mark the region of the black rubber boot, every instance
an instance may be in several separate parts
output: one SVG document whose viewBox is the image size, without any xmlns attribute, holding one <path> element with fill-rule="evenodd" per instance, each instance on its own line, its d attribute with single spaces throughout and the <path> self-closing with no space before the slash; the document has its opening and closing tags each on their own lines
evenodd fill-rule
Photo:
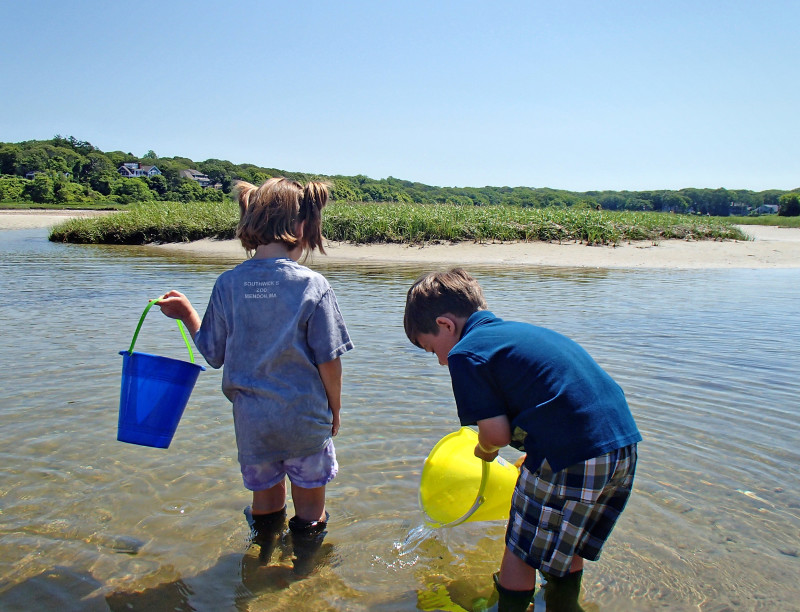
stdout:
<svg viewBox="0 0 800 612">
<path fill-rule="evenodd" d="M 306 576 L 312 572 L 316 564 L 317 554 L 320 549 L 327 534 L 327 520 L 330 515 L 326 512 L 326 521 L 304 521 L 296 516 L 289 520 L 289 527 L 294 553 L 293 565 L 295 574 L 302 576 Z"/>
<path fill-rule="evenodd" d="M 272 513 L 264 514 L 250 515 L 251 536 L 252 542 L 260 546 L 259 559 L 261 562 L 268 563 L 284 529 L 286 518 L 286 506 L 282 509 Z"/>
<path fill-rule="evenodd" d="M 535 589 L 523 591 L 516 591 L 507 589 L 499 584 L 498 579 L 498 575 L 496 572 L 493 577 L 495 588 L 498 594 L 497 608 L 497 612 L 526 612 L 534 597 Z"/>
<path fill-rule="evenodd" d="M 543 586 L 545 603 L 547 612 L 584 612 L 579 603 L 582 575 L 583 571 L 577 571 L 561 577 L 555 576 L 542 572 L 546 582 Z"/>
</svg>

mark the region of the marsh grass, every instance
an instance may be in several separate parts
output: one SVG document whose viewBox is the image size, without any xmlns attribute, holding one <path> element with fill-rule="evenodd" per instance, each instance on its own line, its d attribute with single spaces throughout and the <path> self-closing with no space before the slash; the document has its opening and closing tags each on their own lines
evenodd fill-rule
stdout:
<svg viewBox="0 0 800 612">
<path fill-rule="evenodd" d="M 231 200 L 220 202 L 196 202 L 190 203 L 168 202 L 154 202 L 131 205 L 127 210 L 98 217 L 73 219 L 55 226 L 49 236 L 50 241 L 89 244 L 94 243 L 131 245 L 164 242 L 186 242 L 206 238 L 230 239 L 234 237 L 238 216 L 238 207 Z"/>
<path fill-rule="evenodd" d="M 775 215 L 763 215 L 759 216 L 743 216 L 729 217 L 728 220 L 732 223 L 740 225 L 752 225 L 775 226 L 791 228 L 796 228 L 800 227 L 800 216 L 791 217 Z"/>
<path fill-rule="evenodd" d="M 338 203 L 325 210 L 323 232 L 328 239 L 358 243 L 383 242 L 417 243 L 449 241 L 500 242 L 518 241 L 581 242 L 592 245 L 612 245 L 627 241 L 678 239 L 698 240 L 709 239 L 747 239 L 742 232 L 729 224 L 712 218 L 654 213 L 597 211 L 592 209 L 562 208 L 527 208 L 500 205 L 483 207 L 450 205 L 376 204 L 352 204 Z"/>
<path fill-rule="evenodd" d="M 615 212 L 581 208 L 528 208 L 501 205 L 487 206 L 437 205 L 382 203 L 369 204 L 336 202 L 327 207 L 323 215 L 323 233 L 328 240 L 361 243 L 497 242 L 536 241 L 559 242 L 571 241 L 594 245 L 614 245 L 627 241 L 679 239 L 696 240 L 747 239 L 743 233 L 728 223 L 714 218 L 642 212 Z M 234 238 L 239 209 L 231 200 L 217 203 L 197 202 L 188 204 L 160 202 L 135 205 L 126 211 L 88 219 L 74 219 L 53 227 L 49 240 L 78 243 L 140 244 L 162 242 L 183 242 L 206 238 Z"/>
</svg>

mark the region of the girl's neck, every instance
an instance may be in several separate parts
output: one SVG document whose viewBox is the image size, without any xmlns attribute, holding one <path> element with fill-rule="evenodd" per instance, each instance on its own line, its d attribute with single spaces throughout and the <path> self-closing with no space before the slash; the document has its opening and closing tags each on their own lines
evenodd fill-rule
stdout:
<svg viewBox="0 0 800 612">
<path fill-rule="evenodd" d="M 290 250 L 284 242 L 274 242 L 272 243 L 259 245 L 256 249 L 253 259 L 261 259 L 288 258 L 297 261 L 302 253 L 302 249 L 299 245 Z"/>
</svg>

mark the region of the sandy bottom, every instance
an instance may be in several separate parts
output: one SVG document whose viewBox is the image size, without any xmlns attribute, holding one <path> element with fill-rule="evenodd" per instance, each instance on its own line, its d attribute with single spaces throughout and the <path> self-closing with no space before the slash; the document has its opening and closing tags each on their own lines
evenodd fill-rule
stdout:
<svg viewBox="0 0 800 612">
<path fill-rule="evenodd" d="M 746 241 L 701 241 L 669 240 L 656 243 L 646 242 L 625 243 L 615 247 L 603 246 L 588 246 L 576 243 L 463 243 L 416 246 L 391 244 L 361 245 L 326 241 L 327 260 L 358 263 L 395 262 L 472 265 L 517 265 L 607 268 L 664 268 L 687 269 L 714 268 L 800 268 L 800 228 L 782 228 L 770 226 L 742 226 L 742 230 L 753 239 Z M 0 229 L 48 228 L 69 218 L 108 214 L 97 211 L 16 211 L 0 211 Z M 196 242 L 157 245 L 159 249 L 183 252 L 209 257 L 246 258 L 245 253 L 238 241 L 205 239 Z M 316 253 L 315 258 L 326 257 Z"/>
</svg>

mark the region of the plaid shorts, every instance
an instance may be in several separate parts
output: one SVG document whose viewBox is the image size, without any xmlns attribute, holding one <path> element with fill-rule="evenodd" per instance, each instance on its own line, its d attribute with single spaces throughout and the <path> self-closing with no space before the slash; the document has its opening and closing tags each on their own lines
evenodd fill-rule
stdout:
<svg viewBox="0 0 800 612">
<path fill-rule="evenodd" d="M 572 559 L 576 555 L 588 560 L 597 560 L 604 544 L 611 532 L 631 493 L 637 458 L 637 445 L 633 444 L 553 473 L 546 459 L 534 474 L 523 466 L 514 492 L 505 542 L 510 551 L 529 565 L 542 571 L 557 576 L 568 574 Z"/>
</svg>

